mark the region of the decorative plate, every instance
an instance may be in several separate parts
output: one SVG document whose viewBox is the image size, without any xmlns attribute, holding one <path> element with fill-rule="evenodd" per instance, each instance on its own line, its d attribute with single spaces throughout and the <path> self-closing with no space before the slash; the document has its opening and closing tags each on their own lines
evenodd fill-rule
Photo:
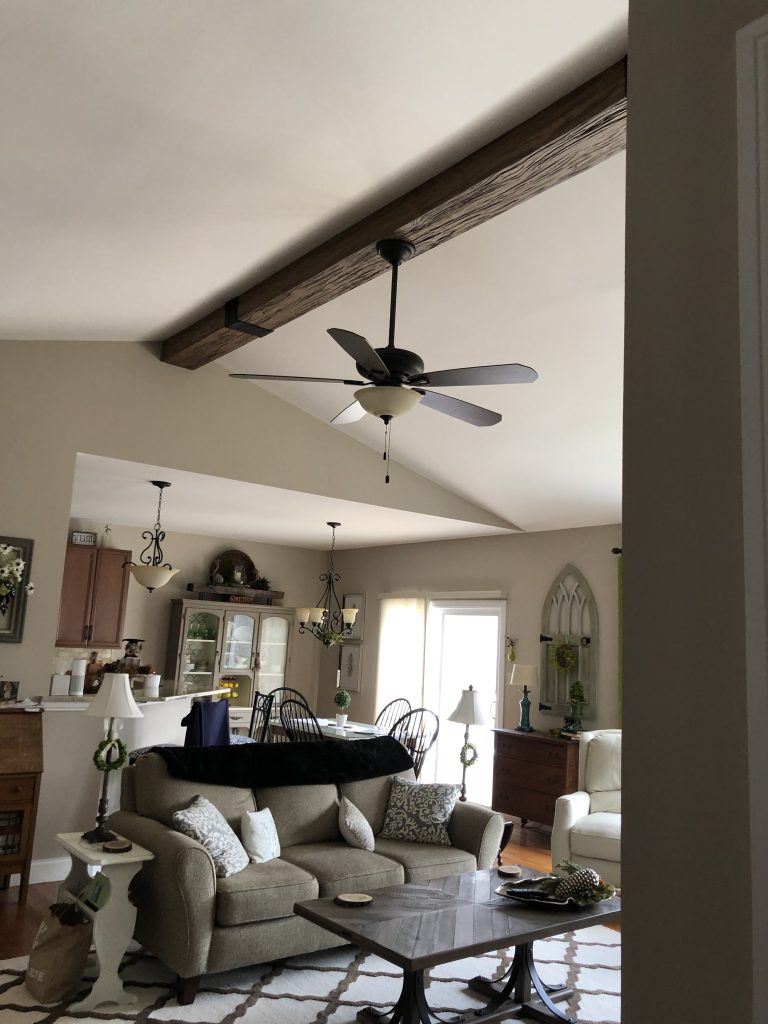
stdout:
<svg viewBox="0 0 768 1024">
<path fill-rule="evenodd" d="M 220 575 L 223 579 L 223 585 L 232 586 L 244 586 L 258 576 L 258 572 L 252 560 L 246 553 L 236 549 L 230 549 L 216 556 L 209 569 L 210 582 L 218 581 Z"/>
<path fill-rule="evenodd" d="M 576 905 L 576 901 L 570 897 L 564 900 L 558 900 L 541 888 L 541 882 L 549 880 L 550 875 L 504 882 L 495 889 L 496 894 L 524 903 L 562 908 Z"/>
</svg>

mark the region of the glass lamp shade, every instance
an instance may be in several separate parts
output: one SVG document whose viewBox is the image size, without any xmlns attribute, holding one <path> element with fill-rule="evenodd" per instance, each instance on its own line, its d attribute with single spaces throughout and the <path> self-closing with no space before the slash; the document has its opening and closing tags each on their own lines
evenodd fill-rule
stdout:
<svg viewBox="0 0 768 1024">
<path fill-rule="evenodd" d="M 534 665 L 525 665 L 516 663 L 513 667 L 508 684 L 521 687 L 526 686 L 531 690 L 538 686 L 538 666 Z"/>
<path fill-rule="evenodd" d="M 408 412 L 420 401 L 421 395 L 416 391 L 401 387 L 383 386 L 369 386 L 356 391 L 353 395 L 367 413 L 380 417 L 387 416 L 394 417 Z"/>
<path fill-rule="evenodd" d="M 137 582 L 151 592 L 167 584 L 180 570 L 158 565 L 154 566 L 142 564 L 131 565 L 131 572 Z"/>
<path fill-rule="evenodd" d="M 101 686 L 85 713 L 90 716 L 104 718 L 133 718 L 144 717 L 135 702 L 130 687 L 129 677 L 127 673 L 105 673 Z"/>
<path fill-rule="evenodd" d="M 300 625 L 306 624 L 309 619 L 310 615 L 310 608 L 296 608 L 296 618 Z"/>
<path fill-rule="evenodd" d="M 359 610 L 355 608 L 344 608 L 342 611 L 343 621 L 345 626 L 350 626 L 354 624 Z"/>
<path fill-rule="evenodd" d="M 313 625 L 317 625 L 321 623 L 326 615 L 326 608 L 316 608 L 318 607 L 310 609 L 309 615 L 310 619 Z"/>
<path fill-rule="evenodd" d="M 463 690 L 459 703 L 452 713 L 448 718 L 449 721 L 455 722 L 466 725 L 480 725 L 485 723 L 485 717 L 480 706 L 479 693 L 471 687 L 467 689 Z"/>
</svg>

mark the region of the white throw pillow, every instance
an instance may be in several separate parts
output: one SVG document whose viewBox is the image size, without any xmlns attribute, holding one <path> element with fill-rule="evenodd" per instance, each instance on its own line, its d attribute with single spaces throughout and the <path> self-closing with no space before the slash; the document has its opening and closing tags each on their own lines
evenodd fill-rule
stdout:
<svg viewBox="0 0 768 1024">
<path fill-rule="evenodd" d="M 248 854 L 235 833 L 219 810 L 207 799 L 198 794 L 188 808 L 174 812 L 173 821 L 176 829 L 200 843 L 209 853 L 213 860 L 217 877 L 223 878 L 242 871 L 248 864 Z"/>
<path fill-rule="evenodd" d="M 279 840 L 274 820 L 270 808 L 265 808 L 259 811 L 244 812 L 241 819 L 241 832 L 243 844 L 252 862 L 261 863 L 280 857 L 281 851 Z"/>
<path fill-rule="evenodd" d="M 339 812 L 339 826 L 341 833 L 347 844 L 355 848 L 373 851 L 375 847 L 374 835 L 371 826 L 363 814 L 347 797 L 343 796 L 340 801 Z"/>
</svg>

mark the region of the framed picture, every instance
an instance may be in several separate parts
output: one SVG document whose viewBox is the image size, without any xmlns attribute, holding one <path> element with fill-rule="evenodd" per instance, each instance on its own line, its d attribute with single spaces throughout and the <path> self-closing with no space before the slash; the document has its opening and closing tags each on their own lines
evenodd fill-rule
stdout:
<svg viewBox="0 0 768 1024">
<path fill-rule="evenodd" d="M 72 530 L 70 533 L 70 544 L 84 546 L 96 546 L 97 536 L 96 532 Z"/>
<path fill-rule="evenodd" d="M 355 693 L 360 691 L 362 646 L 346 641 L 340 646 L 339 667 L 339 688 Z"/>
<path fill-rule="evenodd" d="M 351 631 L 345 639 L 357 641 L 362 640 L 363 634 L 364 612 L 364 606 L 365 600 L 363 594 L 345 594 L 343 597 L 343 608 L 358 608 L 358 614 Z"/>
<path fill-rule="evenodd" d="M 11 550 L 4 548 L 0 554 L 0 582 L 2 582 L 3 565 L 20 558 L 24 563 L 21 580 L 13 586 L 14 592 L 12 596 L 8 594 L 0 594 L 0 642 L 20 643 L 22 641 L 27 597 L 26 587 L 29 583 L 34 540 L 0 536 L 0 545 L 4 545 Z"/>
</svg>

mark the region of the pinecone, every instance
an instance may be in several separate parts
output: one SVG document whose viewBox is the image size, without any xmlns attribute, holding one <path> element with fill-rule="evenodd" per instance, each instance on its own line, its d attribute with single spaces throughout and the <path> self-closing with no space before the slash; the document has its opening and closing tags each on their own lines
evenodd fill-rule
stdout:
<svg viewBox="0 0 768 1024">
<path fill-rule="evenodd" d="M 554 890 L 553 897 L 558 900 L 563 900 L 591 890 L 598 886 L 600 882 L 600 877 L 597 872 L 589 868 L 581 868 L 574 873 L 562 879 Z"/>
</svg>

